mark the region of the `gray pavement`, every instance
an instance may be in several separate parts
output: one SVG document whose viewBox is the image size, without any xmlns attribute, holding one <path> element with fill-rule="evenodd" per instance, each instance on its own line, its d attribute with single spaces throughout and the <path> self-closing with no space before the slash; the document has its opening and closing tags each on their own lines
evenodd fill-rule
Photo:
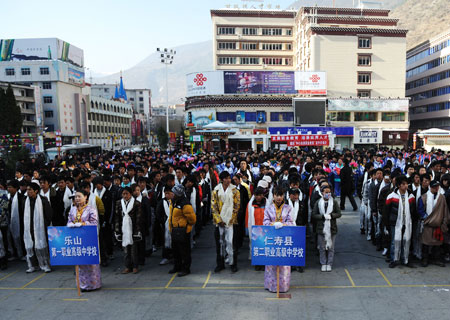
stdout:
<svg viewBox="0 0 450 320">
<path fill-rule="evenodd" d="M 76 295 L 74 267 L 56 267 L 52 273 L 46 274 L 41 273 L 25 274 L 25 262 L 12 262 L 7 270 L 0 272 L 0 319 L 77 319 L 216 319 L 398 319 L 419 319 L 435 317 L 445 318 L 449 308 L 450 294 L 450 265 L 445 268 L 434 266 L 412 269 L 401 267 L 389 269 L 382 256 L 359 232 L 358 213 L 346 211 L 338 222 L 339 232 L 337 237 L 335 263 L 332 273 L 321 273 L 317 254 L 311 250 L 306 253 L 307 265 L 304 273 L 293 272 L 291 279 L 291 300 L 267 300 L 276 296 L 263 289 L 264 272 L 255 272 L 248 259 L 248 251 L 244 250 L 239 254 L 238 272 L 232 275 L 229 268 L 216 275 L 212 271 L 215 266 L 215 251 L 212 226 L 207 226 L 193 251 L 192 274 L 181 279 L 168 274 L 171 265 L 159 266 L 161 255 L 160 250 L 149 258 L 139 274 L 120 275 L 122 264 L 122 253 L 117 250 L 115 259 L 110 266 L 102 269 L 102 290 L 82 294 L 81 299 Z"/>
</svg>

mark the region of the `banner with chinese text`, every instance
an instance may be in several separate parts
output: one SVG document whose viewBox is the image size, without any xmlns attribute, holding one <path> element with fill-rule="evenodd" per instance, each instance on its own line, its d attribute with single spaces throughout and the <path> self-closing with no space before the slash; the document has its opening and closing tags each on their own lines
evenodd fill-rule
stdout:
<svg viewBox="0 0 450 320">
<path fill-rule="evenodd" d="M 305 266 L 306 232 L 306 228 L 301 226 L 286 226 L 276 230 L 273 226 L 254 226 L 252 229 L 251 239 L 252 249 L 252 265 L 263 265 L 286 266 Z"/>
<path fill-rule="evenodd" d="M 303 146 L 329 146 L 329 136 L 325 134 L 318 134 L 314 135 L 279 135 L 271 136 L 271 142 L 287 142 L 288 147 Z"/>
<path fill-rule="evenodd" d="M 97 227 L 95 226 L 73 227 L 75 228 L 63 227 L 48 227 L 48 237 L 50 261 L 52 266 L 61 265 L 92 265 L 99 264 L 99 249 Z"/>
</svg>

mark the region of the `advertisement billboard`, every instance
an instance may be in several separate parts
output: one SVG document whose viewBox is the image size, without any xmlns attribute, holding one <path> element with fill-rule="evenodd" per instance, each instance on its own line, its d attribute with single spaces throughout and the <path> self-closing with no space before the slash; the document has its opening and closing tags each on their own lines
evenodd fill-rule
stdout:
<svg viewBox="0 0 450 320">
<path fill-rule="evenodd" d="M 261 123 L 265 123 L 266 121 L 266 112 L 264 111 L 257 111 L 257 119 L 256 117 L 257 121 L 255 121 L 259 124 Z"/>
<path fill-rule="evenodd" d="M 303 71 L 301 72 L 296 72 L 295 83 L 295 88 L 299 94 L 316 95 L 327 95 L 327 81 L 326 72 L 315 72 Z"/>
<path fill-rule="evenodd" d="M 186 112 L 186 126 L 191 127 L 202 127 L 206 125 L 216 121 L 216 114 L 215 110 L 197 110 L 193 111 L 190 111 Z"/>
<path fill-rule="evenodd" d="M 236 123 L 239 124 L 245 124 L 245 111 L 236 111 Z"/>
<path fill-rule="evenodd" d="M 314 125 L 321 126 L 325 125 L 326 107 L 326 99 L 317 99 L 311 98 L 309 99 L 293 99 L 294 119 L 295 125 Z"/>
<path fill-rule="evenodd" d="M 386 100 L 356 99 L 328 99 L 328 111 L 369 111 L 408 112 L 409 108 L 409 100 L 407 99 Z"/>
<path fill-rule="evenodd" d="M 279 134 L 283 135 L 284 134 L 308 134 L 309 131 L 312 134 L 325 133 L 330 132 L 337 136 L 354 136 L 354 127 L 270 127 L 268 132 L 272 135 Z"/>
<path fill-rule="evenodd" d="M 314 134 L 316 135 L 310 134 L 312 135 L 281 135 L 271 136 L 271 142 L 286 142 L 289 147 L 302 146 L 329 146 L 329 136 L 325 134 Z"/>
<path fill-rule="evenodd" d="M 207 71 L 187 74 L 186 78 L 187 88 L 187 97 L 207 95 L 236 94 L 294 94 L 298 93 L 312 95 L 326 95 L 327 91 L 326 82 L 326 72 L 282 71 Z"/>
<path fill-rule="evenodd" d="M 273 71 L 269 72 L 263 71 L 223 71 L 225 88 L 224 89 L 225 94 L 292 94 L 296 93 L 295 86 L 295 77 L 294 72 L 289 72 Z"/>
<path fill-rule="evenodd" d="M 84 55 L 83 50 L 61 40 L 54 38 L 39 38 L 37 39 L 4 39 L 0 40 L 0 61 L 12 61 L 35 60 L 59 60 L 71 63 L 82 68 L 84 65 Z"/>
<path fill-rule="evenodd" d="M 187 74 L 186 78 L 187 88 L 186 95 L 187 97 L 196 96 L 206 95 L 223 94 L 224 92 L 223 74 L 220 72 L 210 71 L 212 72 L 200 72 Z"/>
</svg>

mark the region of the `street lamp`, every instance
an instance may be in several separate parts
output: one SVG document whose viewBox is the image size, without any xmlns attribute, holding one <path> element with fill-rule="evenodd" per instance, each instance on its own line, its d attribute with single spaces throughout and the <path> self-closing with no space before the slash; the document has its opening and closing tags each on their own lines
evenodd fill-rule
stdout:
<svg viewBox="0 0 450 320">
<path fill-rule="evenodd" d="M 168 68 L 167 70 L 168 65 L 172 65 L 174 60 L 174 56 L 176 53 L 176 51 L 172 49 L 163 48 L 157 48 L 157 52 L 161 53 L 160 54 L 160 62 L 164 64 L 165 66 L 166 88 L 166 106 L 167 104 L 166 121 L 167 132 L 169 135 L 169 101 L 168 80 Z"/>
</svg>

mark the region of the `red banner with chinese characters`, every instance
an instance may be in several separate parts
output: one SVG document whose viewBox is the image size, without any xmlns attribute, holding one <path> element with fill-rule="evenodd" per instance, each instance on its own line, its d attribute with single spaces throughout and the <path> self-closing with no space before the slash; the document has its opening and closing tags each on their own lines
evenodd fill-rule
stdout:
<svg viewBox="0 0 450 320">
<path fill-rule="evenodd" d="M 271 136 L 271 142 L 287 142 L 288 147 L 303 146 L 329 146 L 329 136 L 324 134 L 317 135 L 281 135 Z"/>
</svg>

